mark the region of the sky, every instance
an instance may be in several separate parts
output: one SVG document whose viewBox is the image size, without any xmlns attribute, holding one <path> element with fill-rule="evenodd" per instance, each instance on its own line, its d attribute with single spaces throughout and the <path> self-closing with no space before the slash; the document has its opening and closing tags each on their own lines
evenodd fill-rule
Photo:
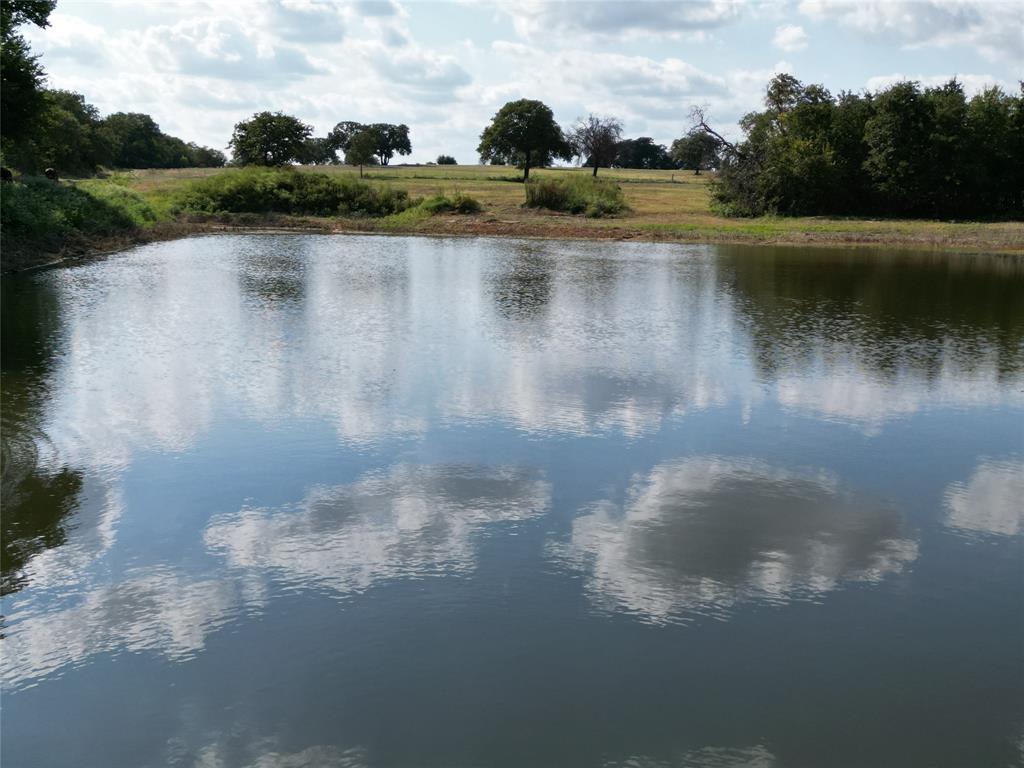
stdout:
<svg viewBox="0 0 1024 768">
<path fill-rule="evenodd" d="M 235 124 L 261 110 L 280 110 L 303 119 L 321 136 L 339 121 L 408 123 L 414 152 L 405 162 L 428 162 L 445 152 L 464 164 L 477 162 L 479 134 L 504 102 L 526 97 L 547 102 L 563 128 L 589 113 L 620 118 L 627 136 L 650 136 L 665 145 L 688 130 L 690 107 L 703 106 L 721 132 L 736 138 L 740 116 L 761 106 L 764 88 L 772 74 L 785 71 L 805 82 L 823 83 L 830 91 L 876 89 L 899 79 L 916 79 L 929 86 L 958 76 L 970 94 L 992 83 L 1014 92 L 1024 75 L 1024 2 L 860 0 L 633 2 L 557 2 L 522 0 L 517 2 L 357 0 L 336 3 L 307 0 L 231 1 L 59 0 L 47 29 L 23 29 L 48 73 L 50 86 L 80 92 L 104 114 L 121 111 L 150 113 L 167 134 L 225 150 Z"/>
</svg>

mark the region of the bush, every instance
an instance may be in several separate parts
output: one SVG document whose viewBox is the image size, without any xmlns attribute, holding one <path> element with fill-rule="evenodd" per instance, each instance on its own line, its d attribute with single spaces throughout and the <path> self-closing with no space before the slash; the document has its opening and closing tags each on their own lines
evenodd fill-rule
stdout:
<svg viewBox="0 0 1024 768">
<path fill-rule="evenodd" d="M 451 212 L 461 214 L 473 214 L 482 211 L 482 206 L 478 200 L 461 192 L 457 191 L 449 195 L 439 194 L 423 200 L 419 206 L 431 215 Z"/>
<path fill-rule="evenodd" d="M 129 232 L 144 224 L 154 222 L 160 217 L 138 193 L 119 186 L 95 182 L 78 184 L 56 183 L 44 178 L 23 177 L 19 182 L 5 183 L 0 201 L 0 228 L 3 250 L 27 248 L 46 251 L 59 248 L 65 240 L 76 235 L 108 236 Z"/>
<path fill-rule="evenodd" d="M 439 165 L 457 165 L 457 162 L 453 156 L 441 154 L 437 157 L 436 164 Z"/>
<path fill-rule="evenodd" d="M 371 185 L 348 176 L 334 176 L 322 173 L 304 173 L 291 169 L 246 168 L 239 170 L 231 170 L 194 182 L 178 195 L 175 204 L 178 211 L 213 214 L 230 213 L 273 213 L 322 216 L 341 215 L 384 216 L 400 212 L 413 205 L 406 191 Z"/>
<path fill-rule="evenodd" d="M 619 185 L 611 181 L 580 175 L 572 175 L 559 178 L 547 177 L 529 181 L 526 185 L 526 206 L 586 215 L 595 218 L 617 214 L 627 210 L 623 193 Z"/>
</svg>

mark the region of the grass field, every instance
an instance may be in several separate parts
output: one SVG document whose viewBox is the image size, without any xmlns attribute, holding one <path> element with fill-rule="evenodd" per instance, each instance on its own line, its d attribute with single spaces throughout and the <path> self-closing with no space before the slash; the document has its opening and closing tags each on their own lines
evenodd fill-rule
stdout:
<svg viewBox="0 0 1024 768">
<path fill-rule="evenodd" d="M 337 230 L 404 231 L 439 234 L 479 234 L 568 238 L 599 238 L 651 240 L 809 244 L 880 245 L 999 252 L 1024 252 L 1024 222 L 997 222 L 991 223 L 810 217 L 796 218 L 768 217 L 749 219 L 720 217 L 711 211 L 708 185 L 711 175 L 676 171 L 601 169 L 598 176 L 618 181 L 623 188 L 630 211 L 620 216 L 598 219 L 523 208 L 524 193 L 516 168 L 497 166 L 392 166 L 364 168 L 365 179 L 374 183 L 395 185 L 418 197 L 462 191 L 483 203 L 483 212 L 471 216 L 447 215 L 428 218 L 400 217 L 396 220 L 338 219 L 316 221 L 319 226 Z M 134 170 L 124 182 L 155 202 L 178 186 L 196 178 L 218 173 L 219 169 Z M 333 174 L 358 174 L 358 169 L 343 165 L 302 169 Z M 590 173 L 589 169 L 543 169 L 530 172 L 535 176 Z"/>
</svg>

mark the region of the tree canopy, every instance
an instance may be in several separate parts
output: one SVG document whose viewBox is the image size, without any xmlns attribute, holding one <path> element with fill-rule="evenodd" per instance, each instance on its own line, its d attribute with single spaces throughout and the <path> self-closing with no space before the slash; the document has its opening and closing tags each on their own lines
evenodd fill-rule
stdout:
<svg viewBox="0 0 1024 768">
<path fill-rule="evenodd" d="M 232 150 L 235 164 L 243 165 L 281 166 L 302 158 L 306 143 L 312 134 L 312 128 L 295 117 L 279 112 L 264 111 L 253 115 L 249 120 L 242 121 L 236 124 L 229 146 Z"/>
<path fill-rule="evenodd" d="M 634 139 L 627 139 L 619 142 L 613 165 L 620 168 L 655 169 L 670 169 L 675 167 L 673 161 L 664 145 L 655 143 L 651 137 L 641 137 Z"/>
<path fill-rule="evenodd" d="M 35 119 L 44 108 L 43 86 L 44 72 L 37 56 L 32 55 L 28 43 L 16 30 L 27 22 L 44 28 L 49 25 L 48 19 L 56 4 L 56 0 L 1 0 L 0 5 L 0 132 L 6 145 L 30 135 Z"/>
<path fill-rule="evenodd" d="M 478 152 L 483 162 L 513 162 L 524 169 L 524 180 L 529 178 L 530 167 L 549 165 L 554 158 L 569 160 L 573 157 L 572 148 L 554 119 L 551 109 L 540 101 L 523 99 L 506 103 L 495 115 L 491 122 L 481 134 Z"/>
<path fill-rule="evenodd" d="M 745 138 L 736 145 L 726 146 L 721 172 L 715 185 L 714 198 L 723 211 L 740 215 L 783 214 L 793 215 L 854 214 L 944 217 L 1018 215 L 1024 210 L 1024 88 L 1014 97 L 993 86 L 968 100 L 961 84 L 954 79 L 940 86 L 925 88 L 915 81 L 898 82 L 876 93 L 831 95 L 822 85 L 805 85 L 790 75 L 778 75 L 765 88 L 765 111 L 748 113 L 740 122 Z M 701 128 L 717 137 L 701 119 Z"/>
<path fill-rule="evenodd" d="M 371 130 L 363 130 L 354 134 L 348 142 L 345 159 L 347 164 L 360 166 L 360 177 L 363 177 L 363 166 L 375 162 L 378 143 L 378 136 Z"/>
<path fill-rule="evenodd" d="M 694 128 L 684 136 L 674 141 L 671 147 L 670 154 L 673 161 L 681 168 L 695 171 L 698 175 L 701 170 L 717 169 L 720 165 L 722 144 L 720 140 L 699 128 Z"/>
<path fill-rule="evenodd" d="M 353 121 L 342 121 L 335 125 L 328 137 L 336 149 L 348 152 L 351 142 L 357 135 L 365 133 L 373 137 L 373 153 L 381 165 L 388 165 L 395 155 L 409 155 L 412 150 L 408 126 L 404 124 L 376 123 L 372 124 L 363 124 Z"/>
</svg>

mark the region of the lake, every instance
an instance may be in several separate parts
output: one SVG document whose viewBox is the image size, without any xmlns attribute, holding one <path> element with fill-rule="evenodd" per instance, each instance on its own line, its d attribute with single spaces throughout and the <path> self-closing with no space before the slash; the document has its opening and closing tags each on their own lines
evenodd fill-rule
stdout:
<svg viewBox="0 0 1024 768">
<path fill-rule="evenodd" d="M 428 768 L 551 766 L 1008 766 L 1024 758 L 1024 259 L 996 256 L 725 246 L 271 234 L 203 237 L 148 245 L 99 261 L 3 279 L 3 734 L 3 766 L 421 766 Z"/>
</svg>

